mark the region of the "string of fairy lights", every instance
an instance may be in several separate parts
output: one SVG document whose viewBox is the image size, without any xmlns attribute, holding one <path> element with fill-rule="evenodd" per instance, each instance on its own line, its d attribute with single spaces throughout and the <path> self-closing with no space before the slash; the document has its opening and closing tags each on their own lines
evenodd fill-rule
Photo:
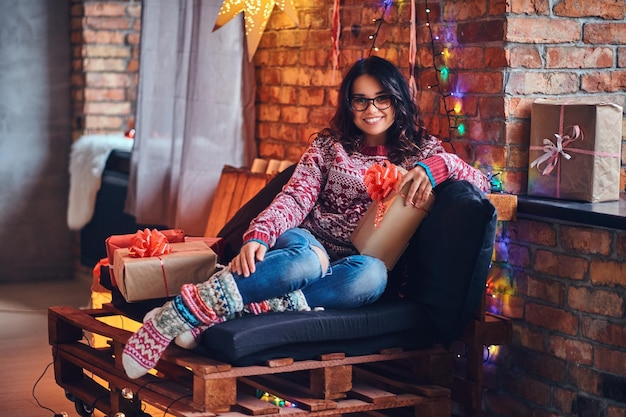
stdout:
<svg viewBox="0 0 626 417">
<path fill-rule="evenodd" d="M 392 0 L 383 0 L 383 10 L 380 18 L 374 18 L 373 21 L 375 25 L 376 23 L 376 28 L 375 32 L 368 37 L 372 42 L 369 52 L 370 57 L 373 51 L 380 51 L 376 43 L 382 24 L 384 21 L 384 17 L 387 11 L 392 4 Z"/>
<path fill-rule="evenodd" d="M 442 40 L 440 35 L 434 33 L 433 26 L 430 19 L 431 11 L 427 1 L 425 1 L 425 26 L 428 28 L 429 34 L 431 52 L 433 57 L 432 65 L 437 75 L 437 83 L 428 86 L 429 89 L 436 89 L 441 97 L 448 123 L 451 138 L 456 130 L 457 136 L 463 136 L 466 132 L 465 124 L 457 117 L 452 116 L 459 116 L 463 107 L 462 99 L 457 89 L 450 88 L 450 72 L 449 63 L 452 54 L 450 50 L 447 46 L 440 47 L 437 43 Z M 454 100 L 447 100 L 450 96 Z M 452 101 L 452 107 L 450 107 L 450 101 Z"/>
<path fill-rule="evenodd" d="M 434 33 L 433 26 L 430 20 L 431 10 L 426 0 L 425 5 L 425 13 L 426 19 L 424 26 L 428 28 L 430 39 L 429 43 L 433 59 L 433 68 L 437 75 L 437 82 L 426 87 L 429 89 L 435 89 L 441 97 L 444 108 L 444 112 L 447 116 L 450 138 L 454 135 L 463 136 L 466 132 L 465 124 L 459 119 L 462 109 L 462 100 L 460 94 L 452 90 L 450 84 L 450 74 L 449 61 L 451 57 L 451 50 L 446 46 L 440 47 L 441 36 Z M 383 10 L 380 18 L 374 18 L 373 22 L 376 26 L 376 31 L 367 37 L 372 41 L 369 54 L 379 51 L 377 42 L 384 17 L 389 8 L 393 4 L 392 0 L 383 0 Z M 451 106 L 449 97 L 453 97 Z M 443 142 L 447 142 L 451 139 L 447 139 Z M 453 147 L 452 143 L 449 144 Z"/>
<path fill-rule="evenodd" d="M 451 138 L 455 137 L 463 137 L 466 133 L 467 129 L 462 117 L 463 105 L 463 99 L 458 87 L 452 80 L 450 64 L 453 55 L 451 49 L 445 45 L 453 43 L 450 36 L 443 36 L 435 32 L 434 26 L 445 29 L 446 25 L 433 25 L 431 21 L 431 10 L 427 0 L 425 0 L 425 19 L 424 26 L 428 29 L 429 37 L 429 45 L 432 56 L 432 67 L 436 75 L 436 82 L 427 86 L 429 90 L 435 89 L 441 98 L 444 113 L 447 119 L 448 129 L 448 138 L 441 138 L 442 142 L 449 144 L 453 152 L 457 153 Z M 380 51 L 377 44 L 379 33 L 386 13 L 392 4 L 392 0 L 384 0 L 382 14 L 380 18 L 373 19 L 376 29 L 369 37 L 372 42 L 369 53 Z M 503 187 L 500 176 L 501 172 L 490 173 L 486 174 L 490 183 L 492 192 L 503 192 Z M 416 70 L 411 64 L 411 73 Z"/>
</svg>

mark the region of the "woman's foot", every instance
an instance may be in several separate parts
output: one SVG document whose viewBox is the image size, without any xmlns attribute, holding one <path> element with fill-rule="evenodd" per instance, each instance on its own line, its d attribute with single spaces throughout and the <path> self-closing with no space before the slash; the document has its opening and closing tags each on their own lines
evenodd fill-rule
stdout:
<svg viewBox="0 0 626 417">
<path fill-rule="evenodd" d="M 130 337 L 123 351 L 122 360 L 125 371 L 130 378 L 140 378 L 156 365 L 165 350 L 174 338 L 183 332 L 188 331 L 193 327 L 201 324 L 194 317 L 190 316 L 180 297 L 177 297 L 152 313 L 151 317 L 147 318 L 141 328 Z"/>
<path fill-rule="evenodd" d="M 145 320 L 144 324 L 128 341 L 124 349 L 122 359 L 125 371 L 130 378 L 137 378 L 145 374 L 156 365 L 166 348 L 175 338 L 183 333 L 202 326 L 209 326 L 234 316 L 243 310 L 243 302 L 235 281 L 228 268 L 224 268 L 213 275 L 207 281 L 197 284 L 186 284 L 182 286 L 180 295 L 169 301 Z"/>
<path fill-rule="evenodd" d="M 183 331 L 182 333 L 175 337 L 174 342 L 177 346 L 188 350 L 192 350 L 196 348 L 199 344 L 202 333 L 210 327 L 206 325 L 201 325 L 198 327 L 194 327 L 187 331 Z M 156 308 L 145 314 L 143 321 L 145 324 L 147 321 L 155 316 L 159 309 L 160 308 Z"/>
</svg>

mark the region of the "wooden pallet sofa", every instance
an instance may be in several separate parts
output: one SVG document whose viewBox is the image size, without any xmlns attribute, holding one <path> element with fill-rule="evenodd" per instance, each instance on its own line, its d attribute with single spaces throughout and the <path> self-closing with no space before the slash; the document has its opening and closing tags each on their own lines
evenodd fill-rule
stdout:
<svg viewBox="0 0 626 417">
<path fill-rule="evenodd" d="M 483 350 L 485 346 L 509 343 L 512 327 L 507 319 L 484 312 L 486 278 L 492 255 L 497 217 L 493 203 L 467 182 L 447 182 L 436 188 L 436 204 L 413 238 L 403 257 L 390 276 L 390 284 L 386 295 L 377 303 L 356 310 L 297 312 L 244 317 L 215 326 L 204 333 L 201 346 L 193 352 L 171 345 L 152 372 L 136 380 L 127 379 L 121 364 L 121 351 L 132 333 L 100 321 L 104 316 L 119 316 L 137 320 L 158 300 L 146 304 L 125 302 L 114 294 L 113 302 L 95 310 L 79 310 L 64 306 L 51 307 L 49 311 L 49 340 L 52 347 L 56 380 L 83 415 L 89 415 L 95 407 L 108 415 L 145 416 L 145 403 L 176 416 L 226 416 L 259 415 L 338 416 L 344 414 L 379 416 L 406 415 L 429 417 L 449 417 L 452 413 L 479 417 L 481 406 Z M 240 202 L 238 210 L 233 210 L 222 219 L 231 219 L 218 232 L 224 241 L 222 260 L 228 260 L 238 249 L 243 228 L 258 211 L 267 205 L 289 177 L 290 171 L 286 170 L 261 187 L 261 191 Z M 105 347 L 90 347 L 84 337 L 86 332 L 102 336 L 108 341 Z M 235 173 L 241 188 L 253 176 L 225 167 L 225 173 Z M 464 343 L 466 353 L 459 359 L 450 348 L 453 343 Z"/>
</svg>

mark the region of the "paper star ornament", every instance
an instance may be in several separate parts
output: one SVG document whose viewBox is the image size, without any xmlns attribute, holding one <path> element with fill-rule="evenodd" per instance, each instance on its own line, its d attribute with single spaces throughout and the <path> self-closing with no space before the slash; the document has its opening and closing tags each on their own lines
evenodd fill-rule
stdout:
<svg viewBox="0 0 626 417">
<path fill-rule="evenodd" d="M 251 60 L 257 49 L 262 35 L 266 27 L 271 14 L 276 6 L 283 11 L 284 11 L 295 24 L 299 24 L 298 18 L 293 5 L 293 0 L 224 0 L 224 1 L 219 11 L 213 31 L 219 29 L 240 13 L 244 13 L 245 32 L 249 59 Z"/>
</svg>

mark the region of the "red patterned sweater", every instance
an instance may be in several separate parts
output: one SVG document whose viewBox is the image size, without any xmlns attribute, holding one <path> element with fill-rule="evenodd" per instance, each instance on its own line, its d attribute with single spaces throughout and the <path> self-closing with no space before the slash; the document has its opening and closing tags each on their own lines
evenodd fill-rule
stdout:
<svg viewBox="0 0 626 417">
<path fill-rule="evenodd" d="M 279 235 L 290 228 L 301 227 L 310 231 L 324 246 L 333 260 L 357 253 L 350 240 L 350 235 L 372 202 L 366 190 L 363 180 L 366 171 L 372 164 L 387 160 L 386 146 L 365 147 L 349 156 L 341 144 L 332 138 L 318 136 L 303 155 L 290 180 L 269 206 L 252 221 L 243 238 L 244 242 L 255 240 L 262 242 L 271 248 Z M 446 153 L 438 140 L 432 137 L 423 143 L 419 152 L 404 163 L 402 167 L 410 171 L 419 161 L 429 172 L 429 176 L 436 185 L 448 179 L 467 180 L 484 191 L 488 189 L 488 179 L 479 171 L 467 164 L 454 154 Z"/>
</svg>

